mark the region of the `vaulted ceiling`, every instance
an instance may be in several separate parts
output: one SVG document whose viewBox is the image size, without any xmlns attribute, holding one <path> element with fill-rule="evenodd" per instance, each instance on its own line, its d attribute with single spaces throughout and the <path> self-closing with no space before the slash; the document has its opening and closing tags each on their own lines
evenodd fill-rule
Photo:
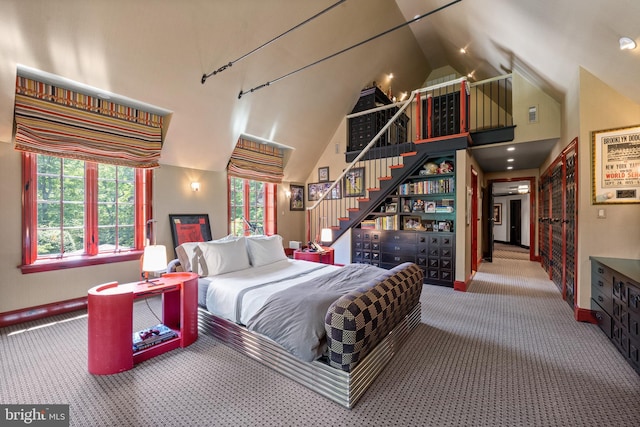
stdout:
<svg viewBox="0 0 640 427">
<path fill-rule="evenodd" d="M 516 70 L 561 102 L 582 66 L 615 89 L 640 103 L 640 86 L 636 83 L 640 70 L 640 49 L 622 52 L 618 48 L 618 37 L 625 35 L 640 41 L 640 2 L 633 0 L 468 0 L 449 2 L 445 0 L 329 0 L 306 2 L 295 0 L 193 0 L 180 2 L 164 0 L 100 0 L 92 1 L 0 0 L 0 136 L 0 141 L 11 143 L 16 66 L 20 64 L 168 110 L 171 117 L 160 163 L 206 170 L 223 170 L 237 139 L 242 133 L 293 147 L 286 172 L 286 181 L 304 181 L 346 114 L 353 108 L 361 89 L 393 72 L 393 91 L 397 93 L 421 87 L 432 70 L 449 65 L 462 74 L 472 73 L 476 81 Z M 354 48 L 348 48 L 425 13 L 445 7 L 428 17 Z M 338 2 L 335 7 L 254 52 L 261 45 Z M 231 61 L 233 65 L 202 83 L 201 78 Z M 468 54 L 460 55 L 460 47 L 466 47 Z"/>
</svg>

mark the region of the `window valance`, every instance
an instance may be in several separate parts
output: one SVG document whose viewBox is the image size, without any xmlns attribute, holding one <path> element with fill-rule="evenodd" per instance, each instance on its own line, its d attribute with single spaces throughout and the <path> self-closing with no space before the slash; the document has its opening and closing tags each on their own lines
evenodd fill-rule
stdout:
<svg viewBox="0 0 640 427">
<path fill-rule="evenodd" d="M 18 76 L 16 86 L 15 109 L 15 121 L 16 127 L 15 146 L 17 150 L 77 159 L 81 160 L 141 168 L 157 167 L 162 146 L 162 116 L 117 104 L 101 99 Z"/>
<path fill-rule="evenodd" d="M 277 147 L 254 141 L 240 138 L 231 156 L 227 169 L 230 175 L 242 178 L 265 182 L 277 183 L 281 183 L 283 178 L 283 165 L 284 153 L 282 148 Z"/>
</svg>

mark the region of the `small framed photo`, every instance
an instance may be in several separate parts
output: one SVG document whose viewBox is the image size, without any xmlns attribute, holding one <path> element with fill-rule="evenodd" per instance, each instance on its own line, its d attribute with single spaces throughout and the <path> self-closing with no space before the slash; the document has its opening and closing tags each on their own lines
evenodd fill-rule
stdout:
<svg viewBox="0 0 640 427">
<path fill-rule="evenodd" d="M 290 211 L 300 211 L 304 210 L 304 186 L 300 185 L 290 184 Z"/>
<path fill-rule="evenodd" d="M 493 217 L 494 225 L 501 225 L 502 223 L 502 203 L 495 203 L 494 206 Z"/>
<path fill-rule="evenodd" d="M 442 231 L 447 232 L 451 231 L 451 223 L 448 221 L 442 221 L 438 222 L 438 231 Z"/>
<path fill-rule="evenodd" d="M 403 217 L 403 229 L 406 230 L 419 230 L 423 229 L 422 223 L 421 222 L 421 218 L 417 216 L 407 216 Z"/>
<path fill-rule="evenodd" d="M 397 203 L 387 203 L 385 211 L 388 213 L 396 213 L 397 211 Z"/>
<path fill-rule="evenodd" d="M 322 167 L 318 168 L 318 181 L 320 182 L 324 182 L 329 181 L 329 168 L 327 165 L 326 167 Z"/>
<path fill-rule="evenodd" d="M 424 205 L 424 211 L 430 213 L 436 212 L 436 203 L 433 201 L 426 201 Z"/>
</svg>

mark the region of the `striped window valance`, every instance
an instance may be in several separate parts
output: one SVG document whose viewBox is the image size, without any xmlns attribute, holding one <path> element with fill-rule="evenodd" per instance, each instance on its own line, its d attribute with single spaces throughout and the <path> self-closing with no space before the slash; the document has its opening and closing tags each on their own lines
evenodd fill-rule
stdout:
<svg viewBox="0 0 640 427">
<path fill-rule="evenodd" d="M 283 163 L 284 153 L 282 148 L 241 138 L 238 142 L 232 154 L 227 168 L 229 175 L 252 180 L 275 183 L 281 183 L 283 178 Z"/>
<path fill-rule="evenodd" d="M 95 162 L 142 168 L 157 167 L 162 146 L 162 116 L 115 103 L 23 77 L 18 76 L 16 86 L 15 109 L 15 121 L 16 125 L 15 146 L 17 150 Z"/>
</svg>

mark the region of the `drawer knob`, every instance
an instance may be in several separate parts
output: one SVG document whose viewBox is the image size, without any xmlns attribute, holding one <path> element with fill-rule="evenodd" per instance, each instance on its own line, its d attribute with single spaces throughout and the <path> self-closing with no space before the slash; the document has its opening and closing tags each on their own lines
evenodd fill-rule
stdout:
<svg viewBox="0 0 640 427">
<path fill-rule="evenodd" d="M 604 302 L 604 298 L 603 297 L 599 295 L 598 297 L 598 301 L 603 302 Z"/>
<path fill-rule="evenodd" d="M 602 267 L 598 267 L 598 273 L 602 274 L 604 273 L 604 269 Z"/>
<path fill-rule="evenodd" d="M 604 283 L 603 282 L 599 280 L 598 282 L 598 286 L 603 287 L 604 285 Z"/>
</svg>

